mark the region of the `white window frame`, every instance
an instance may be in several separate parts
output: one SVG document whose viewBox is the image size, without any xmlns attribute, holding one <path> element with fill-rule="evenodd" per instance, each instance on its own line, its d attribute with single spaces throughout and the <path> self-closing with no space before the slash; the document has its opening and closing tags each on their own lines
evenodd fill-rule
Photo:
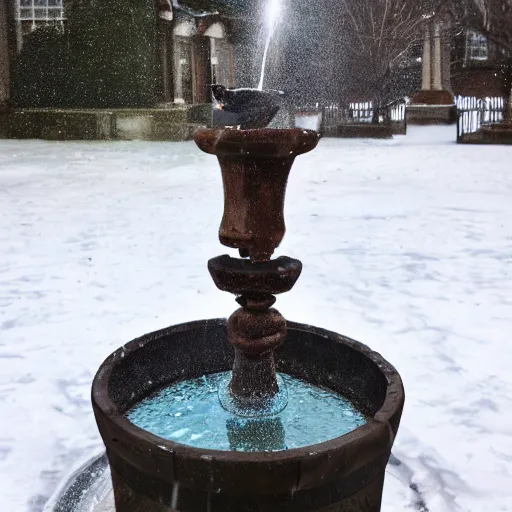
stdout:
<svg viewBox="0 0 512 512">
<path fill-rule="evenodd" d="M 489 60 L 489 46 L 488 39 L 484 35 L 474 31 L 468 31 L 467 47 L 468 49 L 468 59 L 471 61 L 478 61 L 483 62 Z"/>
<path fill-rule="evenodd" d="M 63 24 L 65 20 L 65 14 L 64 5 L 66 0 L 57 0 L 57 5 L 49 5 L 49 0 L 30 0 L 24 1 L 24 5 L 21 5 L 22 0 L 15 0 L 15 19 L 17 30 L 18 45 L 21 47 L 22 37 L 22 23 L 31 22 L 31 30 L 35 30 L 40 25 L 52 22 L 58 22 Z"/>
</svg>

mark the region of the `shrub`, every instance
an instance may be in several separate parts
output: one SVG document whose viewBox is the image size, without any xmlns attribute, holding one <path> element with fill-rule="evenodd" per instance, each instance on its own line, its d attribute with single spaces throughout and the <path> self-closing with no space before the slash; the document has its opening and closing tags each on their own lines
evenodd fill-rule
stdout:
<svg viewBox="0 0 512 512">
<path fill-rule="evenodd" d="M 66 105 L 67 96 L 65 75 L 68 64 L 68 53 L 65 35 L 60 27 L 56 25 L 48 25 L 39 28 L 25 37 L 23 48 L 14 63 L 12 74 L 12 99 L 14 106 L 23 108 L 60 107 Z"/>
<path fill-rule="evenodd" d="M 157 33 L 155 5 L 154 0 L 74 0 L 69 10 L 69 39 L 71 79 L 70 102 L 78 107 L 113 108 L 152 106 L 155 101 L 156 77 L 156 43 Z"/>
<path fill-rule="evenodd" d="M 57 24 L 40 27 L 25 37 L 22 51 L 16 60 L 13 72 L 13 106 L 27 108 L 56 107 L 79 108 L 122 108 L 145 107 L 154 105 L 156 96 L 156 67 L 157 21 L 154 0 L 73 0 L 68 8 L 66 33 Z"/>
</svg>

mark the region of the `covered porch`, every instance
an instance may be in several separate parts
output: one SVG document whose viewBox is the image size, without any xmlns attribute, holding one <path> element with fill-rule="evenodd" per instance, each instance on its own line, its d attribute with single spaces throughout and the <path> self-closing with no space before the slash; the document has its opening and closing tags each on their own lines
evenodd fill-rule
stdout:
<svg viewBox="0 0 512 512">
<path fill-rule="evenodd" d="M 237 87 L 237 52 L 243 51 L 244 40 L 254 24 L 247 15 L 250 2 L 246 0 L 227 0 L 215 2 L 203 2 L 195 0 L 180 1 L 176 0 L 160 0 L 158 6 L 158 37 L 159 87 L 158 94 L 161 105 L 177 104 L 186 105 L 211 103 L 211 96 L 208 89 L 209 84 L 221 84 L 230 87 Z"/>
</svg>

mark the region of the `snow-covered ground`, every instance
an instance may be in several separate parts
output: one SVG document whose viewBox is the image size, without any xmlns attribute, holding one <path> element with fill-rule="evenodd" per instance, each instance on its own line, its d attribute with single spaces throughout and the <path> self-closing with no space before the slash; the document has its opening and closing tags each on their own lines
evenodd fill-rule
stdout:
<svg viewBox="0 0 512 512">
<path fill-rule="evenodd" d="M 292 172 L 287 199 L 288 234 L 279 253 L 302 259 L 305 273 L 293 291 L 277 301 L 286 318 L 339 331 L 364 342 L 387 357 L 402 373 L 408 400 L 393 454 L 401 463 L 390 467 L 382 510 L 389 512 L 411 510 L 481 512 L 512 510 L 512 147 L 454 145 L 455 127 L 411 128 L 408 136 L 389 141 L 323 140 L 315 152 L 299 158 Z M 74 464 L 102 448 L 89 403 L 90 384 L 97 367 L 110 352 L 136 336 L 174 323 L 229 314 L 237 307 L 232 298 L 216 290 L 206 269 L 206 260 L 227 251 L 216 240 L 222 209 L 222 188 L 216 159 L 200 153 L 192 143 L 58 143 L 4 140 L 0 142 L 0 511 L 10 512 L 40 511 L 49 495 Z"/>
</svg>

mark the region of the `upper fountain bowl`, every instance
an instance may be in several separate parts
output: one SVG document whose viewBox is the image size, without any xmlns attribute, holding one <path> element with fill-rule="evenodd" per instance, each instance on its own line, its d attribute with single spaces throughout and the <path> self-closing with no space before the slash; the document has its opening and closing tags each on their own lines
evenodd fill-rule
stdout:
<svg viewBox="0 0 512 512">
<path fill-rule="evenodd" d="M 271 90 L 265 91 L 257 89 L 246 88 L 234 89 L 229 89 L 221 85 L 211 85 L 211 89 L 216 102 L 214 106 L 213 115 L 213 125 L 219 127 L 239 127 L 242 129 L 255 129 L 267 127 L 272 121 L 280 109 L 280 103 L 284 96 L 284 92 Z"/>
<path fill-rule="evenodd" d="M 312 151 L 318 145 L 319 137 L 316 132 L 299 129 L 267 129 L 248 130 L 222 129 L 201 130 L 195 133 L 194 139 L 199 148 L 203 151 L 217 156 L 221 167 L 224 186 L 224 213 L 219 234 L 220 241 L 225 246 L 238 249 L 254 262 L 268 262 L 285 235 L 284 204 L 288 177 L 296 156 Z"/>
<path fill-rule="evenodd" d="M 204 152 L 218 156 L 243 157 L 250 159 L 256 159 L 260 158 L 267 159 L 293 159 L 297 156 L 310 152 L 318 145 L 320 138 L 317 132 L 298 128 L 292 129 L 268 129 L 241 130 L 209 129 L 198 130 L 195 134 L 194 139 L 199 148 Z"/>
</svg>

